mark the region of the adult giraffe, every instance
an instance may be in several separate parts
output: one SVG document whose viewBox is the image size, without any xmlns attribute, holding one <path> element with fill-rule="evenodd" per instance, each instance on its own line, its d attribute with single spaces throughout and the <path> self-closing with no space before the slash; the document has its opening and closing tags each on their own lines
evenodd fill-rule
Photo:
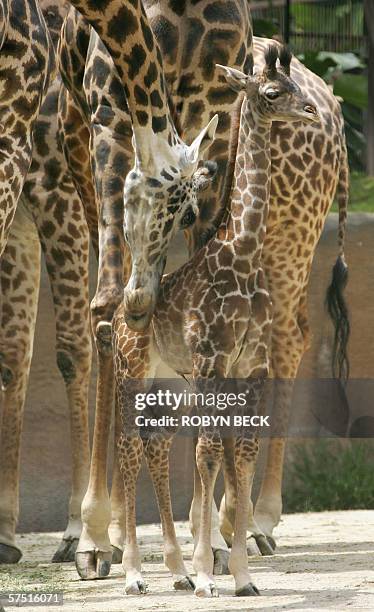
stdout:
<svg viewBox="0 0 374 612">
<path fill-rule="evenodd" d="M 26 176 L 31 162 L 32 152 L 32 130 L 54 69 L 51 39 L 48 34 L 37 0 L 1 0 L 0 6 L 0 184 L 1 205 L 0 210 L 0 256 L 5 247 L 9 231 Z"/>
<path fill-rule="evenodd" d="M 60 546 L 54 557 L 55 561 L 72 561 L 81 530 L 80 507 L 87 485 L 89 468 L 88 389 L 91 361 L 91 345 L 88 302 L 88 255 L 89 237 L 82 204 L 76 192 L 63 155 L 58 133 L 57 105 L 61 81 L 58 77 L 51 82 L 33 129 L 33 152 L 31 164 L 0 263 L 1 306 L 0 313 L 0 367 L 2 386 L 2 422 L 0 444 L 0 563 L 16 563 L 23 554 L 16 544 L 15 537 L 18 514 L 19 473 L 22 421 L 32 353 L 38 302 L 41 250 L 43 253 L 51 286 L 56 320 L 56 342 L 57 364 L 65 382 L 71 422 L 72 445 L 72 488 L 69 506 L 69 520 Z M 53 43 L 56 47 L 67 7 L 48 0 L 39 1 Z"/>
<path fill-rule="evenodd" d="M 268 231 L 264 249 L 264 263 L 275 308 L 275 329 L 272 350 L 273 373 L 276 378 L 285 378 L 288 383 L 278 385 L 273 414 L 280 414 L 286 423 L 292 382 L 308 340 L 308 329 L 306 311 L 306 288 L 314 251 L 339 181 L 338 195 L 342 213 L 340 220 L 340 236 L 343 236 L 348 177 L 342 119 L 339 104 L 319 78 L 297 63 L 295 78 L 313 96 L 318 107 L 323 106 L 321 125 L 297 128 L 292 138 L 287 126 L 275 123 L 272 132 L 272 185 Z M 220 115 L 217 139 L 209 151 L 209 156 L 218 162 L 218 172 L 212 188 L 214 193 L 205 197 L 201 216 L 190 234 L 191 253 L 202 245 L 214 231 L 222 212 L 213 204 L 221 200 L 213 196 L 221 189 L 226 163 L 231 110 L 236 97 L 213 70 L 214 62 L 223 63 L 245 70 L 250 56 L 252 39 L 247 1 L 221 2 L 204 0 L 196 5 L 191 2 L 145 2 L 147 12 L 162 50 L 169 89 L 178 111 L 181 125 L 193 135 L 214 111 Z M 110 69 L 102 47 L 91 36 L 85 85 L 89 87 L 102 123 L 106 120 L 110 129 L 124 130 L 123 109 L 118 81 Z M 270 441 L 267 467 L 255 518 L 270 539 L 281 513 L 281 479 L 285 440 Z M 106 238 L 114 265 L 102 270 L 110 277 L 103 282 L 100 307 L 110 315 L 118 298 L 118 287 L 122 287 L 121 213 L 118 205 L 108 212 L 105 225 Z M 68 132 L 72 133 L 79 113 L 69 99 L 64 106 L 64 115 L 68 120 Z M 81 64 L 75 60 L 81 56 L 82 27 L 78 26 L 75 36 L 68 41 L 67 48 L 77 41 L 73 53 L 76 66 Z M 345 262 L 340 258 L 335 269 L 335 279 L 338 291 L 345 276 Z M 84 54 L 82 75 L 71 81 L 71 94 L 80 88 L 86 58 Z M 257 39 L 255 47 L 255 57 L 261 54 L 264 41 Z M 119 3 L 106 2 L 107 11 L 116 13 Z M 75 156 L 72 170 L 80 176 L 79 156 Z M 194 523 L 194 509 L 201 502 L 196 494 L 191 516 Z M 73 158 L 74 141 L 65 147 Z M 221 507 L 221 523 L 225 522 L 225 503 Z M 105 463 L 105 458 L 98 455 L 96 461 Z M 285 145 L 280 145 L 281 135 L 285 136 Z M 79 97 L 75 96 L 76 107 L 80 105 Z M 344 360 L 344 336 L 341 354 Z M 111 148 L 107 155 L 114 160 Z M 98 575 L 92 567 L 91 576 Z M 116 147 L 121 146 L 116 138 Z"/>
</svg>

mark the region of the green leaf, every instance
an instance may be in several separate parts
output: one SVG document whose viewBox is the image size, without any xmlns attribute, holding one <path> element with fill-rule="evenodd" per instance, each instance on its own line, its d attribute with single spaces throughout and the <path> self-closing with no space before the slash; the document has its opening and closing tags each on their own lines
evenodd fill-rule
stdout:
<svg viewBox="0 0 374 612">
<path fill-rule="evenodd" d="M 318 55 L 319 60 L 323 61 L 327 59 L 332 60 L 339 69 L 343 71 L 347 71 L 365 67 L 363 63 L 358 56 L 353 53 L 348 52 L 346 53 L 324 52 L 320 52 Z"/>
<path fill-rule="evenodd" d="M 273 21 L 259 18 L 253 18 L 253 27 L 254 35 L 261 37 L 272 38 L 274 34 L 279 33 L 279 25 L 273 23 Z"/>
<path fill-rule="evenodd" d="M 330 57 L 320 58 L 321 54 L 317 52 L 309 51 L 297 57 L 306 67 L 319 76 L 325 80 L 327 75 L 330 68 L 335 68 L 336 64 L 334 60 Z"/>
<path fill-rule="evenodd" d="M 343 74 L 334 81 L 334 93 L 336 96 L 340 96 L 346 101 L 362 109 L 366 109 L 368 104 L 368 86 L 367 79 L 364 75 Z"/>
</svg>

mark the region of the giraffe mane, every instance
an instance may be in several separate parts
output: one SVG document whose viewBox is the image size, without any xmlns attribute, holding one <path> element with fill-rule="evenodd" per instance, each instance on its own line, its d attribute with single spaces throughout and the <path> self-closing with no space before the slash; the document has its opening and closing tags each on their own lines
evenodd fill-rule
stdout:
<svg viewBox="0 0 374 612">
<path fill-rule="evenodd" d="M 233 186 L 233 182 L 237 151 L 238 147 L 240 126 L 241 108 L 245 96 L 245 92 L 242 92 L 239 96 L 236 102 L 233 113 L 230 132 L 228 156 L 228 162 L 225 176 L 223 192 L 223 207 L 224 215 L 228 214 L 230 210 L 231 193 Z"/>
</svg>

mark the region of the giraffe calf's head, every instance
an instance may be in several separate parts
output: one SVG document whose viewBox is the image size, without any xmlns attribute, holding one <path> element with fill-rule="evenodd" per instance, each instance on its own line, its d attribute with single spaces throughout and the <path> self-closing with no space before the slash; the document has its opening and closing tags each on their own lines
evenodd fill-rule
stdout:
<svg viewBox="0 0 374 612">
<path fill-rule="evenodd" d="M 151 153 L 156 151 L 157 155 L 151 154 L 145 158 L 136 154 L 136 164 L 126 178 L 124 192 L 124 234 L 131 253 L 132 261 L 131 275 L 124 291 L 124 314 L 126 322 L 131 329 L 138 331 L 146 328 L 152 317 L 171 239 L 178 230 L 184 230 L 193 224 L 199 214 L 198 195 L 209 185 L 216 173 L 216 163 L 208 161 L 200 163 L 203 154 L 213 141 L 218 121 L 217 114 L 191 145 L 187 146 L 178 138 L 171 144 L 165 145 L 165 141 L 160 139 L 158 146 L 153 142 L 150 148 Z"/>
<path fill-rule="evenodd" d="M 292 55 L 286 46 L 279 47 L 272 45 L 265 51 L 265 65 L 263 69 L 247 75 L 238 70 L 217 64 L 219 68 L 224 70 L 224 75 L 229 85 L 236 91 L 245 91 L 247 98 L 253 100 L 256 112 L 265 119 L 273 121 L 282 121 L 293 122 L 297 121 L 312 122 L 319 122 L 318 112 L 313 102 L 310 101 L 290 75 L 290 68 Z"/>
</svg>

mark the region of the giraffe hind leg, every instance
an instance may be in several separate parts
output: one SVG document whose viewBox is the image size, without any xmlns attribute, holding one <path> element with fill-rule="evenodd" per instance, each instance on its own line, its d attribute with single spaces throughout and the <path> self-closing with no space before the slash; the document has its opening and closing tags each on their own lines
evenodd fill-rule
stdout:
<svg viewBox="0 0 374 612">
<path fill-rule="evenodd" d="M 169 455 L 172 438 L 159 434 L 151 435 L 144 443 L 144 450 L 147 463 L 150 474 L 157 498 L 162 527 L 164 543 L 164 555 L 165 563 L 172 574 L 173 578 L 173 585 L 176 590 L 193 590 L 195 586 L 188 573 L 185 567 L 180 547 L 177 541 L 174 525 L 169 482 Z"/>
<path fill-rule="evenodd" d="M 24 406 L 32 354 L 39 291 L 40 269 L 40 244 L 35 226 L 20 201 L 13 223 L 6 248 L 1 259 L 0 270 L 2 306 L 0 336 L 1 372 L 3 389 L 0 452 L 0 563 L 18 563 L 23 553 L 15 543 L 15 531 L 17 523 L 19 507 L 20 449 Z"/>
</svg>

